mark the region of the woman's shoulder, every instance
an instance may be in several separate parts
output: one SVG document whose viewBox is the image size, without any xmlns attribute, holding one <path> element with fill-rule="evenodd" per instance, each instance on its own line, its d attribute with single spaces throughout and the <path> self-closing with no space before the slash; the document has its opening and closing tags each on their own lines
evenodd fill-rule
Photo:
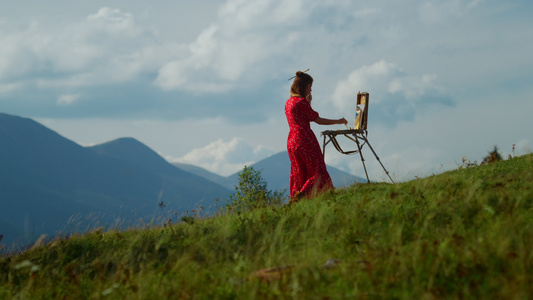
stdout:
<svg viewBox="0 0 533 300">
<path fill-rule="evenodd" d="M 299 97 L 290 97 L 286 102 L 286 106 L 297 107 L 298 107 L 304 104 L 307 101 L 303 101 L 305 100 L 305 98 Z"/>
<path fill-rule="evenodd" d="M 286 102 L 287 103 L 293 103 L 297 101 L 298 97 L 292 97 L 292 96 L 288 98 Z"/>
<path fill-rule="evenodd" d="M 287 101 L 288 102 L 299 102 L 303 100 L 305 100 L 305 98 L 298 96 L 294 97 L 296 96 L 294 96 L 290 97 Z"/>
</svg>

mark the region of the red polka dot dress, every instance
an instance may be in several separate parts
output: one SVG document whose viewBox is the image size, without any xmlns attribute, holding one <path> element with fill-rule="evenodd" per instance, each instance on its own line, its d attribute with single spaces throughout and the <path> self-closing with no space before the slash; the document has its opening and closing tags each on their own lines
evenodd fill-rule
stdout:
<svg viewBox="0 0 533 300">
<path fill-rule="evenodd" d="M 310 126 L 310 122 L 315 120 L 320 116 L 317 112 L 313 110 L 309 102 L 304 97 L 290 97 L 285 104 L 285 112 L 290 130 L 287 142 L 287 148 L 291 164 L 290 189 L 291 203 L 297 193 L 306 195 L 328 189 L 333 187 L 332 182 L 327 170 L 319 144 Z"/>
</svg>

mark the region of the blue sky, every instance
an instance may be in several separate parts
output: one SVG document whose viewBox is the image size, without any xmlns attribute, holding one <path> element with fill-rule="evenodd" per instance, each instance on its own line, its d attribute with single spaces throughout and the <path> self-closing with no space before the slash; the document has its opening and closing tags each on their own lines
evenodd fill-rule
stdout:
<svg viewBox="0 0 533 300">
<path fill-rule="evenodd" d="M 169 160 L 194 164 L 223 175 L 229 175 L 252 163 L 284 150 L 288 131 L 283 109 L 295 71 L 308 69 L 315 80 L 313 87 L 313 107 L 325 118 L 347 118 L 352 125 L 356 93 L 362 91 L 370 92 L 369 141 L 395 180 L 405 180 L 457 168 L 463 158 L 479 161 L 496 145 L 505 156 L 512 152 L 512 145 L 516 144 L 515 154 L 530 153 L 532 144 L 533 83 L 533 4 L 528 1 L 341 1 L 306 0 L 263 1 L 80 1 L 52 0 L 47 1 L 3 1 L 0 6 L 0 111 L 32 118 L 81 145 L 94 145 L 125 136 L 137 138 Z M 359 157 L 341 155 L 327 148 L 327 163 L 356 175 L 365 176 Z M 365 151 L 372 180 L 387 180 L 370 151 Z M 315 123 L 312 127 L 320 140 L 320 131 L 343 128 L 339 126 L 320 126 Z"/>
</svg>

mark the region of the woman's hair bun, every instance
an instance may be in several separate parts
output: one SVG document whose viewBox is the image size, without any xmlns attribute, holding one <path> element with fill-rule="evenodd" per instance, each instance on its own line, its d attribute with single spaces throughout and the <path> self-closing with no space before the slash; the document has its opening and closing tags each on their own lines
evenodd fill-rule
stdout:
<svg viewBox="0 0 533 300">
<path fill-rule="evenodd" d="M 288 79 L 289 81 L 296 78 L 307 78 L 311 80 L 312 82 L 312 77 L 305 72 L 309 71 L 310 70 L 308 69 L 302 72 L 303 71 L 297 71 L 294 76 Z"/>
</svg>

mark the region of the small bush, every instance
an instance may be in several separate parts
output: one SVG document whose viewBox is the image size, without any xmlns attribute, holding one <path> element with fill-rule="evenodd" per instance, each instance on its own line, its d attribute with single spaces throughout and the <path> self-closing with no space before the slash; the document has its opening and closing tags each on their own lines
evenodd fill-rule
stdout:
<svg viewBox="0 0 533 300">
<path fill-rule="evenodd" d="M 498 151 L 497 145 L 496 147 L 495 145 L 493 151 L 489 152 L 489 154 L 488 155 L 484 157 L 482 164 L 485 164 L 497 162 L 502 160 L 502 156 Z M 513 152 L 514 150 L 514 144 L 513 146 Z"/>
<path fill-rule="evenodd" d="M 276 205 L 280 205 L 284 199 L 284 191 L 274 191 L 268 190 L 266 181 L 262 178 L 261 171 L 256 170 L 252 167 L 245 166 L 243 170 L 239 174 L 239 183 L 237 187 L 235 185 L 236 193 L 230 195 L 225 207 L 225 210 L 229 212 L 238 212 L 249 211 L 255 208 Z"/>
</svg>

